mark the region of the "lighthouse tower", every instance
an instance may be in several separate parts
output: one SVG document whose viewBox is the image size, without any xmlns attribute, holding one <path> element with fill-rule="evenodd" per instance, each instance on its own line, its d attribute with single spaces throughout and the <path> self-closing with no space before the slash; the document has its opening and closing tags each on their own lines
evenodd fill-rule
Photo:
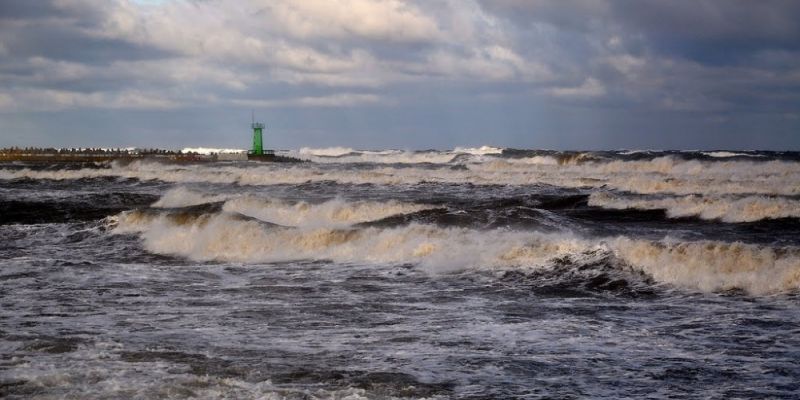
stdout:
<svg viewBox="0 0 800 400">
<path fill-rule="evenodd" d="M 265 153 L 263 149 L 263 130 L 266 126 L 262 123 L 255 121 L 254 110 L 251 113 L 251 127 L 253 131 L 253 143 L 251 151 L 248 154 L 258 156 L 263 156 Z"/>
<path fill-rule="evenodd" d="M 247 159 L 257 161 L 286 161 L 287 157 L 276 156 L 273 150 L 265 150 L 263 144 L 263 131 L 265 127 L 265 123 L 257 122 L 255 120 L 254 111 L 253 113 L 251 125 L 253 133 L 253 138 L 252 149 L 247 152 Z"/>
<path fill-rule="evenodd" d="M 250 154 L 257 155 L 264 155 L 263 144 L 263 130 L 265 126 L 263 123 L 257 122 L 252 122 L 251 126 L 253 130 L 253 142 L 252 149 Z"/>
</svg>

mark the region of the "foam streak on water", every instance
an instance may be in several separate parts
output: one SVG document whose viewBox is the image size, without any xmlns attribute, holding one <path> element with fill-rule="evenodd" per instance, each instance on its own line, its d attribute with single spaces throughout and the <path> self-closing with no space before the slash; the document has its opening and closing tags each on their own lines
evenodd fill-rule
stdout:
<svg viewBox="0 0 800 400">
<path fill-rule="evenodd" d="M 800 155 L 794 153 L 738 152 L 560 152 L 505 149 L 479 145 L 444 151 L 313 149 L 281 152 L 310 162 L 291 164 L 232 162 L 185 164 L 142 162 L 81 165 L 0 164 L 0 398 L 117 398 L 367 399 L 382 398 L 794 398 L 800 389 L 800 196 Z"/>
</svg>

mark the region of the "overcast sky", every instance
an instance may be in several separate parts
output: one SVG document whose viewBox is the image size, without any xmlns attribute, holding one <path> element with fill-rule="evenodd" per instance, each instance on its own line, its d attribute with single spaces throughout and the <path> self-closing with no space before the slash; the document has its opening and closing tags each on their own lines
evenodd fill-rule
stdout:
<svg viewBox="0 0 800 400">
<path fill-rule="evenodd" d="M 267 126 L 266 147 L 287 148 L 336 146 L 417 149 L 488 145 L 523 148 L 586 149 L 800 149 L 800 0 L 264 0 L 218 1 L 0 0 L 0 146 L 141 146 L 174 148 L 198 146 L 247 148 L 251 109 Z"/>
</svg>

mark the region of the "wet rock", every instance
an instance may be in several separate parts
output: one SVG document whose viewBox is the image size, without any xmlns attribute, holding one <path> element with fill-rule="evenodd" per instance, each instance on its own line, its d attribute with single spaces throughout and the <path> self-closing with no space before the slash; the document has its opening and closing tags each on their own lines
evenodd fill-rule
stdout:
<svg viewBox="0 0 800 400">
<path fill-rule="evenodd" d="M 376 395 L 406 397 L 427 397 L 451 393 L 454 386 L 452 383 L 426 383 L 418 381 L 415 377 L 409 374 L 394 372 L 373 372 L 356 378 L 355 383 L 357 387 L 362 388 Z"/>
<path fill-rule="evenodd" d="M 82 339 L 76 338 L 39 338 L 27 344 L 23 347 L 23 350 L 30 351 L 44 352 L 54 354 L 66 353 L 75 351 L 78 347 L 78 345 L 84 342 Z"/>
</svg>

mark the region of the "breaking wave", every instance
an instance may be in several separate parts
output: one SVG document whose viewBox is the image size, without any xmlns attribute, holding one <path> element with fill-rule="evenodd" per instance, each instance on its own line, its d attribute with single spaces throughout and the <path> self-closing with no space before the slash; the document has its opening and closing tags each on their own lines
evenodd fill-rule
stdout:
<svg viewBox="0 0 800 400">
<path fill-rule="evenodd" d="M 707 291 L 741 289 L 753 294 L 763 294 L 797 290 L 800 286 L 800 249 L 793 247 L 776 248 L 742 243 L 728 243 L 712 241 L 684 242 L 669 239 L 659 242 L 653 242 L 623 238 L 617 238 L 612 242 L 615 254 L 632 267 L 647 274 L 657 281 Z"/>
<path fill-rule="evenodd" d="M 363 201 L 348 202 L 342 199 L 334 199 L 318 204 L 314 204 L 303 201 L 293 203 L 275 199 L 267 199 L 250 196 L 246 196 L 228 200 L 223 206 L 223 210 L 240 214 L 279 225 L 304 227 L 327 226 L 344 226 L 352 224 L 376 220 L 395 215 L 411 213 L 433 208 L 427 205 L 403 203 L 396 201 L 379 202 Z"/>
<path fill-rule="evenodd" d="M 393 200 L 380 202 L 374 201 L 349 201 L 338 198 L 319 203 L 311 203 L 304 201 L 293 202 L 279 199 L 266 198 L 250 195 L 213 195 L 201 193 L 182 187 L 178 187 L 169 190 L 150 207 L 176 209 L 178 212 L 167 214 L 173 216 L 180 215 L 180 221 L 191 217 L 191 210 L 185 210 L 194 206 L 221 203 L 219 207 L 223 211 L 283 226 L 304 227 L 338 227 L 382 219 L 391 216 L 416 212 L 436 208 L 430 205 L 411 203 L 405 203 Z M 150 222 L 159 214 L 149 211 L 135 210 L 121 215 L 127 223 L 127 230 L 137 230 L 136 226 Z M 200 207 L 202 212 L 210 207 Z"/>
<path fill-rule="evenodd" d="M 482 146 L 478 148 L 467 148 L 457 147 L 452 151 L 455 153 L 459 153 L 477 155 L 487 155 L 492 154 L 497 155 L 502 154 L 504 150 L 500 148 L 489 146 Z"/>
<path fill-rule="evenodd" d="M 505 151 L 501 148 L 487 146 L 483 146 L 476 148 L 468 148 L 458 147 L 450 151 L 432 151 L 388 150 L 377 151 L 365 150 L 357 150 L 345 147 L 336 147 L 315 149 L 305 147 L 296 152 L 288 152 L 287 155 L 311 161 L 322 163 L 367 163 L 390 164 L 445 164 L 455 161 L 459 155 L 468 155 L 478 157 L 488 155 L 500 155 Z"/>
<path fill-rule="evenodd" d="M 299 150 L 298 154 L 305 156 L 337 157 L 356 152 L 353 148 L 342 147 L 318 148 L 312 148 L 304 147 Z"/>
<path fill-rule="evenodd" d="M 227 211 L 194 213 L 177 211 L 169 212 L 128 211 L 122 213 L 111 221 L 114 233 L 137 233 L 147 250 L 158 254 L 179 256 L 199 261 L 219 261 L 249 263 L 279 262 L 305 260 L 330 260 L 339 263 L 374 264 L 412 264 L 435 273 L 477 269 L 547 270 L 567 262 L 576 266 L 609 263 L 619 270 L 646 274 L 657 282 L 703 291 L 740 289 L 753 294 L 784 292 L 800 288 L 800 249 L 793 247 L 777 247 L 712 241 L 682 242 L 667 238 L 660 241 L 637 240 L 626 237 L 587 239 L 571 234 L 501 229 L 481 230 L 414 223 L 390 228 L 337 225 L 337 220 L 324 211 L 315 212 L 307 219 L 325 223 L 312 224 L 300 223 L 294 228 L 274 224 L 281 222 L 299 222 L 270 211 L 251 219 L 235 211 L 232 205 Z M 364 219 L 344 217 L 349 223 Z M 323 204 L 320 210 L 332 207 Z"/>
<path fill-rule="evenodd" d="M 433 151 L 429 152 L 420 152 L 397 150 L 375 151 L 356 151 L 351 149 L 337 148 L 331 149 L 318 149 L 311 151 L 307 149 L 302 149 L 297 155 L 289 151 L 288 155 L 302 159 L 319 163 L 364 163 L 387 164 L 447 164 L 454 160 L 457 154 L 437 152 Z"/>
<path fill-rule="evenodd" d="M 200 193 L 180 186 L 175 188 L 170 189 L 155 202 L 150 206 L 160 208 L 173 208 L 184 207 L 208 203 L 223 201 L 231 196 L 223 195 L 211 195 Z"/>
<path fill-rule="evenodd" d="M 594 156 L 587 153 L 568 153 L 557 155 L 537 155 L 528 157 L 514 158 L 500 158 L 488 160 L 487 164 L 496 169 L 501 169 L 505 166 L 506 168 L 511 169 L 528 166 L 563 166 L 576 165 L 595 160 Z"/>
<path fill-rule="evenodd" d="M 800 218 L 800 201 L 784 197 L 764 196 L 748 196 L 739 198 L 721 197 L 707 197 L 695 195 L 690 195 L 682 197 L 673 197 L 653 198 L 634 196 L 620 196 L 605 192 L 595 192 L 590 195 L 588 205 L 614 209 L 635 209 L 646 210 L 661 209 L 666 210 L 667 216 L 672 218 L 691 217 L 698 217 L 705 220 L 720 220 L 726 222 L 750 222 L 768 219 L 791 218 Z"/>
<path fill-rule="evenodd" d="M 763 157 L 760 155 L 747 153 L 743 153 L 724 151 L 715 151 L 713 152 L 706 152 L 700 153 L 712 157 L 719 158 L 742 157 Z"/>
<path fill-rule="evenodd" d="M 694 159 L 688 160 L 670 155 L 641 160 L 600 159 L 588 153 L 573 153 L 558 156 L 547 155 L 513 158 L 504 158 L 489 154 L 485 156 L 470 156 L 468 162 L 456 166 L 440 165 L 462 156 L 449 152 L 406 152 L 393 150 L 378 154 L 363 153 L 326 158 L 331 162 L 341 162 L 354 157 L 373 164 L 353 167 L 334 166 L 312 163 L 291 166 L 253 163 L 227 164 L 178 165 L 141 161 L 124 164 L 113 163 L 107 168 L 61 169 L 0 169 L 0 179 L 15 179 L 22 178 L 59 180 L 110 177 L 183 183 L 193 182 L 226 183 L 245 185 L 295 184 L 308 182 L 331 181 L 340 183 L 392 185 L 399 184 L 415 184 L 423 182 L 464 183 L 479 185 L 547 185 L 571 188 L 604 188 L 640 194 L 709 195 L 800 195 L 800 162 L 781 160 L 761 161 L 739 160 L 707 161 Z M 420 164 L 428 165 L 386 165 L 391 164 Z"/>
</svg>

